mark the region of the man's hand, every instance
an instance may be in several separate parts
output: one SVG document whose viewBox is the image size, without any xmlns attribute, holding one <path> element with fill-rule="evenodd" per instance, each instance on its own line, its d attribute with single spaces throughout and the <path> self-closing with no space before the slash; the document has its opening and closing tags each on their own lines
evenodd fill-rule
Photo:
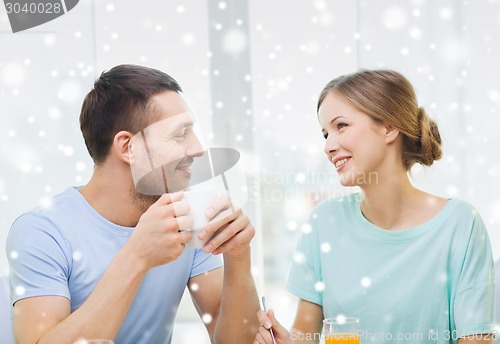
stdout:
<svg viewBox="0 0 500 344">
<path fill-rule="evenodd" d="M 138 260 L 143 262 L 146 269 L 165 264 L 175 260 L 181 255 L 185 248 L 185 244 L 193 237 L 189 231 L 179 232 L 180 230 L 190 228 L 192 224 L 192 220 L 187 214 L 190 210 L 189 204 L 182 200 L 183 194 L 182 192 L 171 194 L 164 194 L 142 215 L 135 229 L 127 243 L 127 249 L 132 252 L 136 256 Z"/>
<path fill-rule="evenodd" d="M 227 196 L 219 196 L 207 211 L 206 214 L 210 221 L 204 228 L 199 231 L 198 238 L 203 240 L 214 235 L 203 247 L 204 251 L 208 253 L 210 252 L 214 254 L 227 253 L 233 256 L 237 256 L 247 252 L 251 240 L 255 234 L 255 230 L 247 216 L 242 213 L 241 209 L 233 209 Z"/>
</svg>

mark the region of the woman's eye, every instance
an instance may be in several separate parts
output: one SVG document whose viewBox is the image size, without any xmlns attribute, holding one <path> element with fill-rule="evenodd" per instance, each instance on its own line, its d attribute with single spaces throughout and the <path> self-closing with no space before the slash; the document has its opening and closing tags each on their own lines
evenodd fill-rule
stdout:
<svg viewBox="0 0 500 344">
<path fill-rule="evenodd" d="M 339 130 L 345 127 L 347 127 L 347 124 L 345 123 L 339 123 L 338 122 L 337 127 Z"/>
<path fill-rule="evenodd" d="M 325 140 L 328 139 L 328 134 L 329 133 L 326 132 L 322 133 L 322 134 Z"/>
</svg>

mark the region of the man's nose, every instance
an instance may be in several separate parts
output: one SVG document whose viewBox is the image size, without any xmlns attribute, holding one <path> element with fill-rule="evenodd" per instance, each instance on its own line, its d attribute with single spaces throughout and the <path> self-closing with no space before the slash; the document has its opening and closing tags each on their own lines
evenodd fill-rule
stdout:
<svg viewBox="0 0 500 344">
<path fill-rule="evenodd" d="M 193 133 L 193 134 L 189 143 L 186 154 L 188 156 L 195 157 L 199 157 L 203 155 L 204 153 L 204 148 L 202 144 L 197 135 Z"/>
</svg>

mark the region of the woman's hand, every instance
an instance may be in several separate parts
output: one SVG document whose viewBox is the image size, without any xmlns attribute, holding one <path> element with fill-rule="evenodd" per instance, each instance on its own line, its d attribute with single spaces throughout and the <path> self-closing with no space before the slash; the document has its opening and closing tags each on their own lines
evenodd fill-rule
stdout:
<svg viewBox="0 0 500 344">
<path fill-rule="evenodd" d="M 254 344 L 274 344 L 271 334 L 270 329 L 272 329 L 274 336 L 276 344 L 292 344 L 289 332 L 278 322 L 274 315 L 273 309 L 266 314 L 262 309 L 256 314 L 262 326 L 260 326 L 259 331 L 256 335 L 254 340 Z"/>
</svg>

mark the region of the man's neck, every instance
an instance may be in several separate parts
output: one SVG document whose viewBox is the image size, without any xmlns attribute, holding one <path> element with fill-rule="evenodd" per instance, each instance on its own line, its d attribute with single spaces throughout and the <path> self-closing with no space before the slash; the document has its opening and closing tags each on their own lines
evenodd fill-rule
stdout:
<svg viewBox="0 0 500 344">
<path fill-rule="evenodd" d="M 136 225 L 142 213 L 134 204 L 131 193 L 132 182 L 130 178 L 130 173 L 119 168 L 111 168 L 111 166 L 96 166 L 92 177 L 88 183 L 83 187 L 79 191 L 91 206 L 102 216 L 113 223 L 122 226 L 132 227 Z"/>
</svg>

